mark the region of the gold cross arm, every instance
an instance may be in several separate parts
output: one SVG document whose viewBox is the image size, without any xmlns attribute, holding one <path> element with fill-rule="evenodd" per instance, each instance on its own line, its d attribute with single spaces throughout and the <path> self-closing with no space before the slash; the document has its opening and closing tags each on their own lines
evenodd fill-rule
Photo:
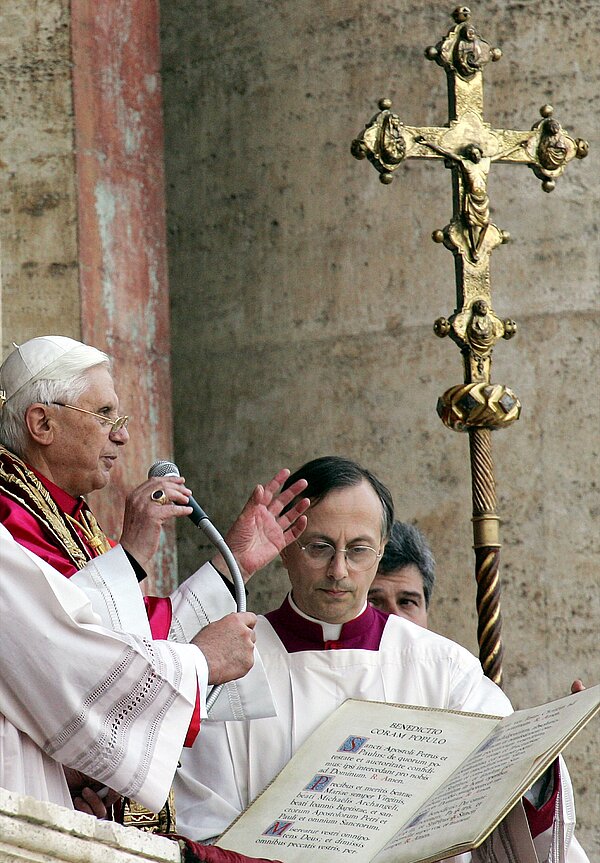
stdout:
<svg viewBox="0 0 600 863">
<path fill-rule="evenodd" d="M 397 168 L 407 159 L 443 159 L 446 166 L 452 170 L 453 190 L 453 215 L 450 223 L 432 234 L 435 242 L 441 242 L 454 253 L 457 264 L 457 309 L 451 319 L 439 318 L 434 327 L 439 336 L 450 335 L 465 351 L 467 379 L 471 381 L 489 380 L 491 350 L 498 338 L 511 338 L 517 330 L 513 320 L 499 321 L 491 306 L 489 259 L 492 250 L 509 239 L 509 234 L 491 223 L 488 178 L 492 162 L 527 164 L 541 181 L 543 190 L 550 193 L 570 160 L 587 156 L 588 142 L 571 136 L 553 116 L 553 108 L 547 104 L 540 108 L 541 118 L 525 131 L 492 128 L 483 118 L 483 69 L 486 64 L 500 59 L 501 51 L 482 39 L 471 22 L 469 8 L 462 6 L 453 13 L 456 24 L 439 43 L 426 49 L 425 56 L 445 69 L 448 81 L 449 119 L 445 126 L 411 126 L 393 111 L 390 99 L 380 99 L 378 112 L 351 145 L 351 153 L 358 159 L 367 158 L 377 170 L 382 183 L 391 184 Z M 485 307 L 485 346 L 473 332 L 473 320 L 478 321 L 476 309 Z"/>
<path fill-rule="evenodd" d="M 570 136 L 553 116 L 553 108 L 546 104 L 540 109 L 541 119 L 528 131 L 493 129 L 483 121 L 483 70 L 486 64 L 500 59 L 503 53 L 480 37 L 470 19 L 470 10 L 463 5 L 452 13 L 456 24 L 438 44 L 425 49 L 425 56 L 445 69 L 448 81 L 449 122 L 445 127 L 417 127 L 406 125 L 399 116 L 391 111 L 390 99 L 379 100 L 380 111 L 366 125 L 365 129 L 352 143 L 352 154 L 359 159 L 367 157 L 380 173 L 380 180 L 387 184 L 393 180 L 393 172 L 407 158 L 444 158 L 458 160 L 464 158 L 466 147 L 477 147 L 486 159 L 527 164 L 541 180 L 545 191 L 553 191 L 556 180 L 563 172 L 567 163 L 574 158 L 584 158 L 588 151 L 588 142 Z"/>
<path fill-rule="evenodd" d="M 477 147 L 483 156 L 492 162 L 519 163 L 529 166 L 542 182 L 542 188 L 549 193 L 555 188 L 557 178 L 561 176 L 568 162 L 575 158 L 584 159 L 590 148 L 585 140 L 572 137 L 553 116 L 553 109 L 549 104 L 540 108 L 541 119 L 533 125 L 531 130 L 523 131 L 491 128 L 476 110 L 468 108 L 443 127 L 419 127 L 406 124 L 392 111 L 390 99 L 381 99 L 379 103 L 380 111 L 367 123 L 363 132 L 352 142 L 351 150 L 356 159 L 368 158 L 380 174 L 381 183 L 389 184 L 393 179 L 393 172 L 408 158 L 441 158 L 458 163 L 467 156 L 467 148 Z M 482 83 L 480 74 L 473 84 Z"/>
</svg>

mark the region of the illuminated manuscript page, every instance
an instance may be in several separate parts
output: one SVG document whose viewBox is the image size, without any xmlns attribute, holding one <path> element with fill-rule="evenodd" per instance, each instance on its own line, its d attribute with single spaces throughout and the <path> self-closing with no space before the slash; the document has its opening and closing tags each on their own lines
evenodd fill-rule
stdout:
<svg viewBox="0 0 600 863">
<path fill-rule="evenodd" d="M 456 769 L 465 758 L 496 726 L 498 719 L 461 713 L 349 700 L 336 710 L 303 745 L 276 779 L 225 833 L 217 844 L 246 854 L 293 863 L 297 861 L 324 863 L 350 858 L 368 862 L 424 802 Z M 465 730 L 465 719 L 470 719 L 468 734 Z"/>
<path fill-rule="evenodd" d="M 478 846 L 505 816 L 565 745 L 597 711 L 600 686 L 548 704 L 520 711 L 502 719 L 486 740 L 479 744 L 453 777 L 434 793 L 411 821 L 404 825 L 376 858 L 376 863 L 417 863 L 446 856 Z"/>
<path fill-rule="evenodd" d="M 266 859 L 282 859 L 289 863 L 324 863 L 350 857 L 361 863 L 423 863 L 438 860 L 479 845 L 573 736 L 583 727 L 600 707 L 600 685 L 576 695 L 516 713 L 503 719 L 450 711 L 348 700 L 310 737 L 275 780 L 222 836 L 219 845 Z"/>
</svg>

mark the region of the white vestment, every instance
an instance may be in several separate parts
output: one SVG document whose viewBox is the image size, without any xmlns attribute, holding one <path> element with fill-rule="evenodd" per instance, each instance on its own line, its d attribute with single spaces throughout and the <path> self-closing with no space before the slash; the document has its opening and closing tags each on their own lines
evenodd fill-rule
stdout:
<svg viewBox="0 0 600 863">
<path fill-rule="evenodd" d="M 198 682 L 206 672 L 206 663 L 196 646 L 160 641 L 106 629 L 92 610 L 88 598 L 78 586 L 15 541 L 4 526 L 0 525 L 0 786 L 73 808 L 61 763 L 81 771 L 155 811 L 161 810 L 168 793 L 196 701 Z"/>
<path fill-rule="evenodd" d="M 256 628 L 257 642 L 275 701 L 278 716 L 245 722 L 205 722 L 201 744 L 184 751 L 175 781 L 176 804 L 179 832 L 193 839 L 204 840 L 220 834 L 278 773 L 308 736 L 347 698 L 374 700 L 462 710 L 504 716 L 513 710 L 502 691 L 483 675 L 480 663 L 467 651 L 453 642 L 398 617 L 389 616 L 378 650 L 352 649 L 310 650 L 288 653 L 268 621 L 260 616 Z M 570 845 L 574 823 L 571 784 L 564 769 L 562 774 L 561 809 L 555 821 L 554 835 L 561 853 Z M 569 855 L 569 863 L 587 859 Z"/>
<path fill-rule="evenodd" d="M 109 551 L 91 560 L 80 570 L 70 577 L 71 582 L 78 585 L 86 594 L 104 626 L 108 628 L 152 638 L 142 594 L 134 571 L 122 547 L 118 545 Z M 236 610 L 235 603 L 218 572 L 207 562 L 171 594 L 172 619 L 168 639 L 185 645 L 205 626 Z M 224 686 L 211 711 L 211 719 L 247 719 L 274 715 L 274 707 L 265 672 L 259 656 L 255 654 L 255 665 L 244 678 L 230 682 Z M 200 678 L 201 716 L 205 716 L 205 699 L 208 671 L 205 666 L 204 675 Z"/>
</svg>

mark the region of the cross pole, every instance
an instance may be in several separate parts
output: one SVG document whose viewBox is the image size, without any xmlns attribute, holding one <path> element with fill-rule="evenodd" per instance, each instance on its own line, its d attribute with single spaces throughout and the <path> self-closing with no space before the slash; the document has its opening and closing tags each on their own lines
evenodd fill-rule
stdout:
<svg viewBox="0 0 600 863">
<path fill-rule="evenodd" d="M 451 387 L 438 400 L 437 413 L 448 428 L 469 434 L 473 509 L 473 528 L 477 590 L 478 634 L 480 658 L 485 674 L 498 684 L 502 683 L 502 656 L 499 565 L 500 555 L 499 524 L 490 431 L 506 427 L 519 418 L 521 406 L 517 396 L 506 386 L 490 383 L 492 349 L 500 338 L 509 339 L 516 333 L 516 323 L 510 319 L 501 320 L 494 312 L 491 301 L 489 257 L 494 249 L 509 240 L 509 235 L 491 222 L 487 181 L 492 162 L 527 164 L 542 182 L 542 190 L 551 192 L 570 159 L 586 157 L 589 145 L 583 139 L 573 139 L 553 116 L 552 106 L 544 105 L 540 110 L 541 117 L 528 132 L 493 128 L 483 120 L 483 67 L 490 61 L 499 61 L 502 52 L 481 38 L 471 22 L 470 8 L 459 5 L 452 14 L 455 25 L 437 45 L 427 48 L 424 55 L 445 69 L 448 82 L 449 122 L 444 126 L 415 127 L 406 124 L 391 109 L 390 99 L 379 100 L 379 111 L 352 143 L 351 152 L 357 160 L 367 158 L 376 168 L 384 185 L 393 182 L 395 170 L 408 158 L 443 160 L 452 173 L 453 215 L 449 225 L 432 233 L 433 241 L 444 244 L 454 255 L 458 307 L 449 318 L 441 317 L 434 322 L 434 332 L 440 337 L 450 336 L 462 352 L 464 368 L 464 384 Z"/>
</svg>

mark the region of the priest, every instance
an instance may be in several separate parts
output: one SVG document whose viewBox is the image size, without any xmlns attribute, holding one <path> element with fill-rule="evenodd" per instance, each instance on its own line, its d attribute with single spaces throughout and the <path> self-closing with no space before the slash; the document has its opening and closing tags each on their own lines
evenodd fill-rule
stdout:
<svg viewBox="0 0 600 863">
<path fill-rule="evenodd" d="M 367 598 L 370 604 L 388 613 L 398 615 L 427 628 L 428 624 L 428 611 L 435 580 L 435 561 L 426 539 L 416 526 L 395 520 Z"/>
<path fill-rule="evenodd" d="M 10 542 L 17 572 L 37 572 L 36 581 L 56 597 L 55 613 L 74 617 L 67 625 L 100 626 L 133 639 L 139 650 L 152 658 L 143 674 L 160 674 L 168 659 L 155 656 L 153 639 L 177 641 L 182 647 L 162 648 L 180 676 L 180 652 L 194 658 L 187 671 L 184 700 L 190 698 L 189 681 L 194 678 L 193 701 L 184 735 L 174 734 L 174 752 L 184 739 L 189 746 L 198 734 L 200 717 L 205 714 L 206 684 L 231 681 L 213 708 L 217 716 L 234 719 L 273 714 L 270 692 L 258 660 L 244 680 L 238 682 L 252 664 L 254 615 L 247 613 L 219 620 L 235 608 L 216 567 L 224 568 L 220 556 L 205 565 L 168 598 L 143 598 L 137 582 L 158 546 L 161 526 L 167 519 L 190 514 L 187 501 L 191 493 L 179 477 L 155 478 L 144 482 L 127 497 L 121 540 L 116 544 L 104 535 L 84 497 L 90 492 L 104 487 L 129 437 L 127 416 L 119 416 L 119 404 L 107 356 L 95 348 L 62 336 L 37 337 L 15 348 L 0 368 L 0 521 L 3 525 L 2 574 L 14 564 L 7 551 L 6 532 L 22 550 L 19 555 Z M 276 494 L 290 471 L 284 470 L 265 486 L 258 485 L 226 537 L 246 578 L 302 533 L 308 499 L 282 511 L 306 483 Z M 0 785 L 64 804 L 65 798 L 53 779 L 46 792 L 36 782 L 33 771 L 19 769 L 20 742 L 13 757 L 5 748 Z M 34 725 L 37 731 L 36 745 L 43 747 L 52 736 L 42 720 L 44 713 L 22 727 L 10 707 L 21 704 L 21 696 L 10 695 L 6 706 L 18 729 L 28 735 Z M 21 652 L 15 647 L 6 657 L 15 686 L 21 678 Z M 106 651 L 106 664 L 98 659 L 98 671 L 114 667 L 115 649 Z M 74 688 L 84 694 L 105 680 L 100 673 L 97 684 L 83 681 Z M 106 771 L 101 761 L 97 769 L 88 764 L 94 778 L 104 780 Z M 142 703 L 123 714 L 127 728 Z M 19 596 L 27 611 L 25 595 L 31 579 L 25 578 Z M 14 600 L 8 595 L 6 620 L 21 620 L 7 609 Z M 119 638 L 112 636 L 106 643 L 119 650 Z M 60 761 L 61 748 L 51 749 L 51 757 Z M 40 697 L 51 691 L 47 684 L 39 689 Z M 83 619 L 72 612 L 85 606 Z M 59 590 L 56 573 L 66 582 Z M 70 658 L 79 663 L 77 647 Z M 70 665 L 60 672 L 67 680 Z M 38 655 L 32 638 L 32 657 Z M 41 655 L 51 657 L 50 648 Z"/>
<path fill-rule="evenodd" d="M 221 833 L 279 772 L 309 735 L 347 698 L 394 702 L 499 715 L 510 713 L 512 708 L 504 693 L 483 674 L 480 662 L 462 647 L 403 618 L 380 611 L 367 603 L 367 597 L 393 523 L 393 502 L 389 491 L 371 472 L 344 458 L 324 457 L 305 464 L 287 481 L 293 483 L 302 477 L 308 484 L 305 493 L 311 501 L 305 533 L 280 553 L 292 587 L 282 606 L 257 620 L 257 642 L 275 700 L 277 716 L 239 723 L 207 721 L 205 729 L 205 748 L 195 746 L 183 754 L 175 785 L 179 828 L 193 839 L 207 839 Z M 574 810 L 571 784 L 564 765 L 557 763 L 525 799 L 521 830 L 530 853 L 527 858 L 515 854 L 506 858 L 491 856 L 476 859 L 535 861 L 534 843 L 540 861 L 566 859 L 571 863 L 588 860 L 573 836 Z M 489 843 L 480 854 L 492 853 Z M 220 769 L 209 770 L 214 760 Z"/>
</svg>

